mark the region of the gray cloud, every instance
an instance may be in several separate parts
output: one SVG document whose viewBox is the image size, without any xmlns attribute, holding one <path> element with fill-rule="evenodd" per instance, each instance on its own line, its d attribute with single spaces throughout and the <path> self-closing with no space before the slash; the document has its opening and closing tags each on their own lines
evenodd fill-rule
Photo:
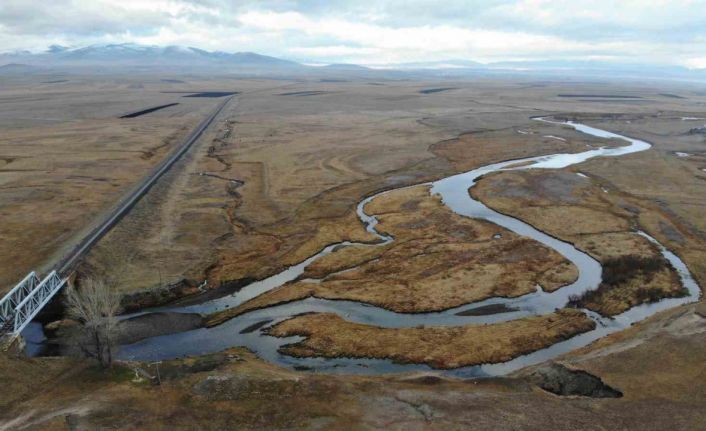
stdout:
<svg viewBox="0 0 706 431">
<path fill-rule="evenodd" d="M 3 0 L 0 6 L 0 23 L 6 31 L 19 35 L 37 35 L 68 34 L 81 35 L 131 32 L 136 33 L 149 32 L 166 21 L 168 14 L 158 11 L 146 11 L 139 13 L 134 13 L 127 9 L 117 6 L 72 0 L 54 0 L 50 2 L 37 2 L 22 0 Z"/>
<path fill-rule="evenodd" d="M 223 50 L 256 50 L 301 60 L 377 62 L 454 58 L 474 59 L 611 57 L 678 64 L 706 62 L 704 13 L 706 1 L 628 0 L 605 2 L 582 0 L 563 2 L 552 0 L 386 0 L 366 3 L 352 0 L 142 0 L 1 0 L 0 5 L 0 44 L 8 49 L 38 48 L 58 41 L 78 45 L 91 43 L 129 41 L 163 44 L 184 44 Z M 433 40 L 436 46 L 428 46 L 426 40 Z M 376 35 L 367 39 L 361 32 Z"/>
</svg>

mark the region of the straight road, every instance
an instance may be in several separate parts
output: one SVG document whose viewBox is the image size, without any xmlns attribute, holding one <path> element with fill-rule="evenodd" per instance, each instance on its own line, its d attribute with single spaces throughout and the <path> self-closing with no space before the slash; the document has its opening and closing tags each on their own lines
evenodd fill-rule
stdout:
<svg viewBox="0 0 706 431">
<path fill-rule="evenodd" d="M 83 256 L 114 226 L 119 222 L 150 189 L 164 173 L 168 171 L 189 149 L 203 134 L 234 96 L 230 96 L 223 101 L 186 137 L 181 146 L 158 165 L 142 180 L 137 188 L 121 202 L 119 206 L 106 215 L 106 218 L 72 249 L 67 255 L 62 258 L 57 266 L 57 272 L 63 276 L 67 276 L 77 261 Z"/>
</svg>

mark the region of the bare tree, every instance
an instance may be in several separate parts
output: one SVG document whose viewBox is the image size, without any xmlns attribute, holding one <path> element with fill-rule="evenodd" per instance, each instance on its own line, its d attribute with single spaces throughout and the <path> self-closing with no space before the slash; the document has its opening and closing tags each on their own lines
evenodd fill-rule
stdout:
<svg viewBox="0 0 706 431">
<path fill-rule="evenodd" d="M 81 322 L 85 330 L 79 340 L 79 346 L 83 352 L 98 360 L 104 368 L 112 365 L 112 351 L 115 341 L 118 325 L 117 315 L 120 310 L 120 300 L 118 294 L 105 283 L 97 279 L 89 278 L 81 281 L 80 289 L 70 285 L 66 292 L 66 301 L 69 315 Z"/>
</svg>

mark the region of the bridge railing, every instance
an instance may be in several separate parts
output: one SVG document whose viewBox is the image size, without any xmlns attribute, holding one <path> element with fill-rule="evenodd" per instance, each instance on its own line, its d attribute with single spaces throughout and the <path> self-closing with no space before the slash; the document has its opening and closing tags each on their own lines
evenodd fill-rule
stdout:
<svg viewBox="0 0 706 431">
<path fill-rule="evenodd" d="M 60 278 L 56 271 L 52 271 L 35 289 L 18 304 L 14 311 L 14 326 L 13 331 L 16 335 L 20 333 L 52 298 L 65 284 L 66 280 Z"/>
<path fill-rule="evenodd" d="M 41 283 L 39 279 L 34 271 L 32 271 L 7 294 L 0 300 L 0 327 L 4 327 L 14 316 L 16 307 Z"/>
</svg>

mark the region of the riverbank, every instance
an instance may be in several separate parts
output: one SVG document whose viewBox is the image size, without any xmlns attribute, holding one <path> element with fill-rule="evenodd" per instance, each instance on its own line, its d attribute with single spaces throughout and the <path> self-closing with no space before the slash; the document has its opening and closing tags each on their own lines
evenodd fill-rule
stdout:
<svg viewBox="0 0 706 431">
<path fill-rule="evenodd" d="M 377 220 L 376 231 L 395 239 L 388 244 L 365 246 L 348 246 L 311 262 L 306 268 L 301 280 L 272 289 L 240 305 L 209 315 L 207 325 L 213 326 L 246 312 L 311 297 L 362 302 L 400 313 L 419 313 L 445 310 L 494 297 L 518 297 L 536 291 L 538 285 L 549 293 L 577 280 L 578 271 L 572 263 L 555 251 L 494 224 L 457 215 L 444 206 L 439 198 L 430 195 L 428 186 L 416 186 L 383 193 L 361 208 L 366 214 L 374 214 Z M 318 280 L 307 280 L 319 276 Z"/>
<path fill-rule="evenodd" d="M 63 358 L 18 359 L 0 356 L 0 378 L 7 389 L 0 394 L 0 429 L 47 430 L 112 428 L 119 430 L 151 430 L 162 427 L 173 430 L 241 428 L 266 430 L 327 428 L 352 429 L 464 429 L 491 430 L 516 428 L 540 431 L 548 426 L 560 431 L 611 429 L 617 427 L 628 430 L 699 429 L 706 419 L 706 392 L 692 382 L 699 380 L 706 351 L 706 319 L 696 314 L 696 304 L 667 311 L 561 359 L 558 373 L 552 366 L 524 370 L 521 375 L 498 378 L 459 380 L 428 373 L 381 376 L 328 375 L 290 371 L 266 362 L 244 349 L 231 349 L 215 354 L 160 363 L 161 386 L 150 381 L 157 376 L 157 365 L 133 362 L 119 363 L 113 372 L 100 372 L 89 362 Z M 559 395 L 549 391 L 559 382 L 566 388 L 585 388 L 586 393 Z M 577 382 L 571 372 L 579 370 L 600 377 L 600 381 Z M 604 387 L 621 392 L 621 398 L 596 398 L 587 395 L 610 391 Z M 145 372 L 135 373 L 134 368 L 142 368 Z"/>
<path fill-rule="evenodd" d="M 381 358 L 404 364 L 424 364 L 436 369 L 451 369 L 481 364 L 506 362 L 522 355 L 536 351 L 595 328 L 596 323 L 578 310 L 564 309 L 548 315 L 529 317 L 491 325 L 471 325 L 451 327 L 384 328 L 348 322 L 336 315 L 321 313 L 296 316 L 274 326 L 268 331 L 269 335 L 280 337 L 303 336 L 306 340 L 280 348 L 281 353 L 297 357 L 352 358 Z"/>
</svg>

